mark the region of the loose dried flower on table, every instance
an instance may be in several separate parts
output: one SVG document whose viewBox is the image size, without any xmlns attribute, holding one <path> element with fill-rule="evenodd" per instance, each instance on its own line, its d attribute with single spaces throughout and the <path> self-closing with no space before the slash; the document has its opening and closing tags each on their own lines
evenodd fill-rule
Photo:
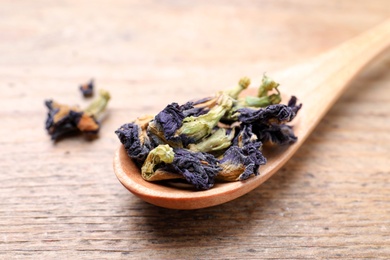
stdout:
<svg viewBox="0 0 390 260">
<path fill-rule="evenodd" d="M 111 95 L 106 90 L 101 90 L 99 97 L 94 100 L 84 111 L 77 106 L 70 106 L 51 100 L 46 100 L 45 104 L 49 111 L 48 112 L 45 127 L 52 140 L 56 140 L 73 133 L 83 133 L 88 138 L 95 138 L 100 130 L 100 122 Z"/>
</svg>

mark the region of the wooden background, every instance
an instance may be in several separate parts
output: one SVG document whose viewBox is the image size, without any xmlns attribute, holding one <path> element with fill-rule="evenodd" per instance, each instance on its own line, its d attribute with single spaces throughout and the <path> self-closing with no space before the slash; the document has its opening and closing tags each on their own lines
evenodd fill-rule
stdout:
<svg viewBox="0 0 390 260">
<path fill-rule="evenodd" d="M 196 97 L 202 97 L 233 85 L 243 76 L 258 78 L 265 72 L 271 72 L 305 60 L 341 43 L 389 17 L 390 5 L 387 0 L 353 1 L 328 0 L 264 1 L 69 1 L 24 1 L 2 0 L 0 9 L 0 259 L 102 259 L 117 258 L 146 259 L 184 259 L 339 258 L 390 258 L 390 252 L 390 54 L 384 55 L 358 77 L 291 161 L 267 182 L 252 192 L 227 204 L 205 209 L 190 211 L 167 210 L 145 203 L 122 187 L 112 170 L 113 154 L 119 143 L 114 133 L 116 128 L 142 114 L 156 113 L 172 100 L 181 103 Z M 63 103 L 85 105 L 77 86 L 91 78 L 95 79 L 97 89 L 103 88 L 111 91 L 112 99 L 99 139 L 89 142 L 80 137 L 75 137 L 53 144 L 44 130 L 46 110 L 42 102 L 49 97 Z"/>
</svg>

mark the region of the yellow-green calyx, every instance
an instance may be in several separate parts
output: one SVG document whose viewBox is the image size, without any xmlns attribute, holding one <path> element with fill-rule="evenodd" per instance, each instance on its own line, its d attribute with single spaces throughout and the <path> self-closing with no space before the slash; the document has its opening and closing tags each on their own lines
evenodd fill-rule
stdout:
<svg viewBox="0 0 390 260">
<path fill-rule="evenodd" d="M 210 111 L 203 115 L 196 117 L 192 116 L 188 117 L 183 120 L 183 124 L 180 129 L 177 130 L 176 135 L 184 135 L 196 142 L 207 136 L 211 133 L 213 129 L 218 123 L 223 116 L 233 107 L 234 101 L 230 96 L 222 92 L 219 97 L 215 106 L 210 109 Z"/>
<path fill-rule="evenodd" d="M 249 87 L 250 83 L 250 79 L 246 77 L 244 77 L 240 79 L 237 86 L 235 88 L 228 90 L 224 91 L 225 93 L 234 99 L 238 99 L 238 97 L 243 90 Z"/>
<path fill-rule="evenodd" d="M 234 130 L 233 130 L 228 134 L 227 135 L 227 130 L 223 128 L 219 128 L 218 130 L 211 134 L 211 135 L 200 142 L 196 144 L 190 144 L 188 148 L 193 151 L 198 152 L 210 152 L 217 151 L 228 148 L 231 144 L 231 141 L 234 137 Z"/>
<path fill-rule="evenodd" d="M 174 159 L 174 155 L 175 155 L 173 150 L 170 146 L 166 144 L 167 145 L 160 145 L 150 151 L 141 169 L 142 176 L 144 179 L 149 181 L 162 180 L 161 175 L 160 177 L 158 173 L 156 173 L 156 166 L 162 163 L 164 163 L 168 164 L 172 163 Z M 162 178 L 165 179 L 169 179 L 167 178 Z"/>
</svg>

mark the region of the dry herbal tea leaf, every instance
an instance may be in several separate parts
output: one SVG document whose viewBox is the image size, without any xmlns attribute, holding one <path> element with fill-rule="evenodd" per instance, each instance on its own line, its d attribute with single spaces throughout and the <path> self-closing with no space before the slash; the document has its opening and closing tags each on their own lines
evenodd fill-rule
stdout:
<svg viewBox="0 0 390 260">
<path fill-rule="evenodd" d="M 257 96 L 240 97 L 241 92 L 250 86 L 250 80 L 246 78 L 241 78 L 236 87 L 196 101 L 190 101 L 182 105 L 175 103 L 170 104 L 155 116 L 149 116 L 121 126 L 116 132 L 128 155 L 140 167 L 142 177 L 148 181 L 161 181 L 169 179 L 177 179 L 185 181 L 190 184 L 196 189 L 203 190 L 213 187 L 215 182 L 238 181 L 244 180 L 259 174 L 259 167 L 267 162 L 262 153 L 263 143 L 270 143 L 274 145 L 289 145 L 297 140 L 292 127 L 286 124 L 294 119 L 302 104 L 297 105 L 297 99 L 293 96 L 287 105 L 281 104 L 281 96 L 278 89 L 279 84 L 264 75 Z"/>
</svg>

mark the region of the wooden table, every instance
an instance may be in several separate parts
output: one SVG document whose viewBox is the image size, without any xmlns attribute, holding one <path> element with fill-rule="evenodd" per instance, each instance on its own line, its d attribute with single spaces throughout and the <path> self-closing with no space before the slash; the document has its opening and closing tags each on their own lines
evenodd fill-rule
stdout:
<svg viewBox="0 0 390 260">
<path fill-rule="evenodd" d="M 112 168 L 113 155 L 120 143 L 113 132 L 122 124 L 131 121 L 141 114 L 155 113 L 172 101 L 182 103 L 192 98 L 205 96 L 234 85 L 242 75 L 255 78 L 314 56 L 354 36 L 387 18 L 390 13 L 388 0 L 352 1 L 309 0 L 285 1 L 81 1 L 22 1 L 4 0 L 0 8 L 0 170 L 0 259 L 105 259 L 114 258 L 143 259 L 178 259 L 235 258 L 239 259 L 286 258 L 390 258 L 390 54 L 384 55 L 354 80 L 346 94 L 339 100 L 292 160 L 273 177 L 254 191 L 232 202 L 210 208 L 190 211 L 169 210 L 145 203 L 127 191 L 117 180 Z M 112 96 L 99 139 L 91 142 L 77 136 L 53 144 L 44 129 L 46 110 L 43 101 L 49 97 L 66 104 L 87 104 L 78 91 L 78 84 L 95 79 L 97 89 L 108 89 Z"/>
</svg>

